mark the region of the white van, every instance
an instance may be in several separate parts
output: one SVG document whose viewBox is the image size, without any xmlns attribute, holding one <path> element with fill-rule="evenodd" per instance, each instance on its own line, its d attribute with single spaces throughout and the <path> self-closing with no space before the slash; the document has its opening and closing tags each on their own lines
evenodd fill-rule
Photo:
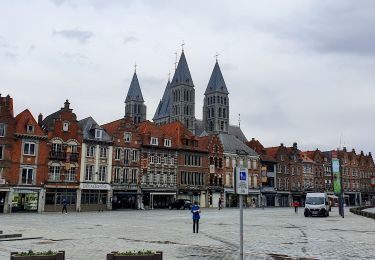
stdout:
<svg viewBox="0 0 375 260">
<path fill-rule="evenodd" d="M 312 216 L 321 216 L 328 217 L 329 215 L 329 205 L 328 198 L 326 193 L 307 193 L 306 197 L 304 215 L 305 217 Z"/>
</svg>

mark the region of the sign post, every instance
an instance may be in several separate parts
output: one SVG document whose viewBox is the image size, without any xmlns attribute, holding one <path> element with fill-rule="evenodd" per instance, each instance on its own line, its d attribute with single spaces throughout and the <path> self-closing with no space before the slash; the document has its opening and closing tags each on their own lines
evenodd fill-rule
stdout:
<svg viewBox="0 0 375 260">
<path fill-rule="evenodd" d="M 248 193 L 248 169 L 244 168 L 237 167 L 235 171 L 235 193 L 239 195 L 240 213 L 240 260 L 244 260 L 243 249 L 243 195 L 247 195 Z"/>
</svg>

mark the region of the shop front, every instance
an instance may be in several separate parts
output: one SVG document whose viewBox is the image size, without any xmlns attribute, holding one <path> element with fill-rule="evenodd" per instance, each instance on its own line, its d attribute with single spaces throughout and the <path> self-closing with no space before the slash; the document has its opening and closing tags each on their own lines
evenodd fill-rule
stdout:
<svg viewBox="0 0 375 260">
<path fill-rule="evenodd" d="M 77 207 L 77 188 L 79 187 L 60 188 L 56 188 L 56 187 L 51 188 L 47 187 L 46 189 L 45 208 L 44 206 L 46 212 L 58 212 L 62 210 L 63 204 L 63 200 L 65 199 L 67 203 L 67 208 L 68 212 L 75 211 L 76 211 Z"/>
<path fill-rule="evenodd" d="M 206 207 L 206 193 L 205 191 L 195 190 L 196 191 L 192 190 L 193 191 L 183 189 L 178 191 L 177 199 L 185 199 L 191 201 L 192 203 L 197 202 L 200 206 L 201 207 Z"/>
<path fill-rule="evenodd" d="M 143 203 L 145 208 L 147 209 L 164 208 L 168 208 L 171 203 L 176 199 L 177 193 L 176 191 L 143 191 Z"/>
<path fill-rule="evenodd" d="M 278 198 L 278 202 L 280 207 L 290 207 L 292 202 L 291 201 L 291 196 L 289 192 L 285 192 L 279 191 L 281 192 L 277 192 Z"/>
<path fill-rule="evenodd" d="M 223 199 L 223 191 L 219 189 L 212 189 L 207 191 L 208 197 L 208 207 L 213 207 L 215 208 L 219 207 L 219 200 L 221 199 L 222 204 L 222 208 L 224 206 Z"/>
<path fill-rule="evenodd" d="M 11 201 L 11 211 L 12 213 L 21 212 L 42 212 L 44 209 L 43 204 L 44 206 L 44 201 L 42 201 L 44 191 L 40 188 L 28 187 L 15 187 L 10 189 Z"/>
<path fill-rule="evenodd" d="M 137 190 L 129 190 L 115 189 L 113 190 L 112 201 L 112 208 L 113 210 L 122 209 L 138 209 L 142 206 L 140 205 L 139 204 L 139 198 L 142 194 L 137 192 Z"/>
<path fill-rule="evenodd" d="M 78 211 L 97 211 L 112 210 L 112 204 L 110 203 L 111 195 L 111 188 L 109 184 L 99 183 L 81 183 L 80 188 L 78 194 L 78 203 L 77 207 Z"/>
<path fill-rule="evenodd" d="M 3 213 L 7 213 L 9 209 L 7 201 L 8 201 L 7 197 L 9 190 L 9 188 L 0 188 L 0 214 Z"/>
</svg>

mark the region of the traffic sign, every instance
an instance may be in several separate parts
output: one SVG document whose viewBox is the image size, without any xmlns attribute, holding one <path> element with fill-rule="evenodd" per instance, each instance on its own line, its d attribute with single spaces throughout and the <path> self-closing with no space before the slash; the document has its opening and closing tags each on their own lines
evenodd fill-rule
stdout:
<svg viewBox="0 0 375 260">
<path fill-rule="evenodd" d="M 236 172 L 236 194 L 248 195 L 248 170 L 245 168 L 243 168 L 237 167 Z"/>
</svg>

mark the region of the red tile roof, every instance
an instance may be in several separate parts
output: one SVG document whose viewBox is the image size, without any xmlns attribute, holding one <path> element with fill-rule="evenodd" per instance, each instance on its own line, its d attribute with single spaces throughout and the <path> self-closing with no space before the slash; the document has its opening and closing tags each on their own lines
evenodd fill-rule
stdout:
<svg viewBox="0 0 375 260">
<path fill-rule="evenodd" d="M 28 109 L 27 109 L 22 112 L 16 116 L 16 133 L 19 134 L 24 134 L 38 136 L 47 136 L 38 124 L 31 113 Z M 30 125 L 34 127 L 34 132 L 32 133 L 27 132 L 27 125 Z"/>
</svg>

